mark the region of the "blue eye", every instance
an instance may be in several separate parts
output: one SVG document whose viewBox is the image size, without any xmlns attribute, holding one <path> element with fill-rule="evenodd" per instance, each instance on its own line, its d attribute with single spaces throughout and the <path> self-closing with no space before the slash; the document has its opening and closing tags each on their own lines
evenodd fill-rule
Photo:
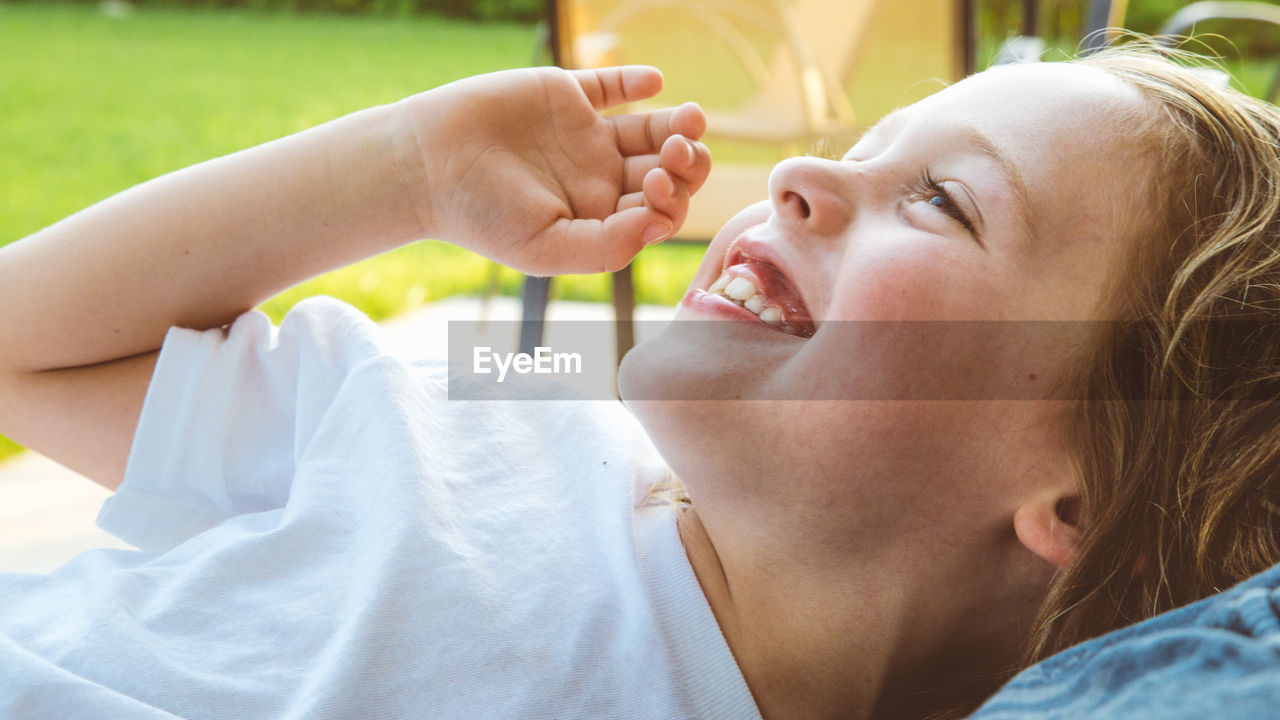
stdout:
<svg viewBox="0 0 1280 720">
<path fill-rule="evenodd" d="M 930 173 L 926 170 L 920 181 L 917 192 L 930 205 L 937 208 L 960 223 L 970 234 L 975 234 L 974 226 L 965 214 L 959 207 L 950 193 L 944 186 L 933 178 Z"/>
</svg>

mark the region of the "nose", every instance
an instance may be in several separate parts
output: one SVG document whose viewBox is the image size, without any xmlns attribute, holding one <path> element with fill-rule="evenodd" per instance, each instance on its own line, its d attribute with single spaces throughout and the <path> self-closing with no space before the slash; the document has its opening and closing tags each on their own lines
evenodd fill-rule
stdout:
<svg viewBox="0 0 1280 720">
<path fill-rule="evenodd" d="M 795 157 L 781 162 L 775 166 L 769 177 L 770 200 L 774 214 L 782 223 L 815 235 L 830 236 L 842 233 L 853 218 L 848 174 L 839 162 L 820 158 Z"/>
</svg>

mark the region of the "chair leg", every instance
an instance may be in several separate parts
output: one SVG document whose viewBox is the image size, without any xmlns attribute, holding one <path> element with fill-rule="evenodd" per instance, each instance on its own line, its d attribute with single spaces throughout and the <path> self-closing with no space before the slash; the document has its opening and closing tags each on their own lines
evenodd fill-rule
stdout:
<svg viewBox="0 0 1280 720">
<path fill-rule="evenodd" d="M 634 345 L 633 321 L 634 317 L 634 287 L 631 265 L 612 273 L 613 301 L 615 312 L 616 360 L 619 364 L 623 357 Z"/>
<path fill-rule="evenodd" d="M 551 277 L 525 276 L 522 296 L 522 318 L 519 343 L 519 352 L 532 355 L 534 350 L 542 341 L 546 313 L 548 302 Z"/>
<path fill-rule="evenodd" d="M 488 321 L 493 299 L 498 293 L 500 282 L 500 277 L 501 267 L 497 262 L 489 261 L 488 276 L 481 298 L 481 309 L 479 321 L 483 323 Z"/>
</svg>

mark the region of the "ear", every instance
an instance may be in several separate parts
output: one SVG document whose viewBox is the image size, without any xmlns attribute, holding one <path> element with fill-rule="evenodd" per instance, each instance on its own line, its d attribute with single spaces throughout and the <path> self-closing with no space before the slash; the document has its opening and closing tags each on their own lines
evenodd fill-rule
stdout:
<svg viewBox="0 0 1280 720">
<path fill-rule="evenodd" d="M 1080 504 L 1080 496 L 1073 494 L 1047 493 L 1034 499 L 1028 500 L 1015 511 L 1013 519 L 1015 533 L 1019 541 L 1031 552 L 1060 569 L 1064 568 L 1072 559 L 1082 534 Z"/>
</svg>

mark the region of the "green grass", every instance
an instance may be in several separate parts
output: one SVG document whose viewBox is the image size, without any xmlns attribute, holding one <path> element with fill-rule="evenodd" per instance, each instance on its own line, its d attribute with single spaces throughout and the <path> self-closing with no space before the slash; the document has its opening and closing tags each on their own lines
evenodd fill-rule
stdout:
<svg viewBox="0 0 1280 720">
<path fill-rule="evenodd" d="M 357 109 L 391 101 L 468 75 L 530 64 L 537 36 L 532 26 L 470 23 L 432 18 L 402 19 L 216 11 L 144 10 L 125 18 L 104 18 L 92 5 L 0 4 L 0 148 L 0 246 L 19 239 L 98 200 L 163 173 L 313 126 Z M 321 293 L 343 298 L 379 320 L 421 304 L 456 294 L 479 294 L 496 278 L 498 292 L 518 294 L 521 276 L 466 251 L 437 241 L 423 241 L 317 278 L 267 301 L 262 308 L 278 321 L 298 299 Z M 701 253 L 696 246 L 649 248 L 635 266 L 638 300 L 652 303 L 676 303 Z M 605 302 L 610 296 L 608 276 L 570 276 L 553 283 L 554 297 Z M 21 448 L 0 436 L 0 459 Z"/>
<path fill-rule="evenodd" d="M 19 452 L 23 449 L 20 445 L 0 435 L 0 459 L 6 458 Z"/>
<path fill-rule="evenodd" d="M 488 26 L 432 20 L 394 21 L 342 17 L 228 12 L 149 11 L 118 19 L 102 17 L 92 6 L 0 5 L 0 41 L 6 49 L 0 69 L 0 138 L 4 138 L 5 162 L 0 169 L 0 243 L 14 240 L 96 200 L 164 172 L 294 132 L 366 106 L 382 103 L 470 74 L 529 63 L 534 31 L 524 26 Z"/>
</svg>

